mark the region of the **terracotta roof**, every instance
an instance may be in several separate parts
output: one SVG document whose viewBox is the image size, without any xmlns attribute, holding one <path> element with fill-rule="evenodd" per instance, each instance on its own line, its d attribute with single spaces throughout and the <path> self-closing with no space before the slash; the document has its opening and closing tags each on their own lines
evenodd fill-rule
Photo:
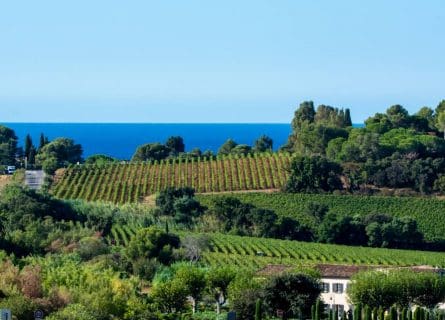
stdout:
<svg viewBox="0 0 445 320">
<path fill-rule="evenodd" d="M 361 271 L 374 270 L 384 270 L 405 269 L 409 269 L 416 272 L 444 272 L 444 270 L 442 269 L 435 268 L 431 266 L 423 266 L 401 267 L 379 266 L 369 266 L 347 265 L 323 264 L 320 264 L 313 266 L 316 271 L 317 270 L 322 278 L 340 278 L 349 279 L 355 274 Z M 268 265 L 263 268 L 256 273 L 260 276 L 272 276 L 291 271 L 296 268 L 294 266 L 284 265 Z"/>
<path fill-rule="evenodd" d="M 262 276 L 272 276 L 280 274 L 286 272 L 290 271 L 295 268 L 295 267 L 287 265 L 267 265 L 261 269 L 257 272 L 257 275 Z"/>
<path fill-rule="evenodd" d="M 369 266 L 346 265 L 321 264 L 315 266 L 315 269 L 319 271 L 322 278 L 351 278 L 355 274 L 361 271 L 365 271 L 375 269 L 375 267 Z"/>
</svg>

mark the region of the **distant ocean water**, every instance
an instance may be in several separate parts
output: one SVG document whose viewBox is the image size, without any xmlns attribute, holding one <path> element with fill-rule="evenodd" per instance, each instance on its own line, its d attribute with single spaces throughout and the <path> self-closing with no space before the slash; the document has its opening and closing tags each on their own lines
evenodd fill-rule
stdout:
<svg viewBox="0 0 445 320">
<path fill-rule="evenodd" d="M 67 123 L 3 123 L 14 130 L 19 139 L 19 144 L 23 146 L 25 135 L 30 134 L 36 146 L 39 142 L 39 137 L 42 132 L 51 140 L 60 137 L 69 137 L 82 145 L 84 151 L 83 156 L 87 157 L 94 154 L 106 154 L 121 159 L 130 159 L 138 146 L 146 143 L 155 142 L 164 143 L 169 136 L 179 136 L 183 137 L 187 152 L 197 147 L 203 151 L 210 150 L 214 152 L 230 137 L 238 143 L 252 145 L 257 138 L 264 134 L 272 138 L 275 151 L 286 142 L 291 130 L 290 124 L 105 124 L 99 123 L 91 124 Z"/>
</svg>

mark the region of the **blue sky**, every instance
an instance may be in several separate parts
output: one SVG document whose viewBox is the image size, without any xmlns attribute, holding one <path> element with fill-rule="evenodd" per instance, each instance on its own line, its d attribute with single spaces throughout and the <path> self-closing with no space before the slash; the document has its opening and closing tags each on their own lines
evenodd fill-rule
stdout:
<svg viewBox="0 0 445 320">
<path fill-rule="evenodd" d="M 4 1 L 0 6 L 0 121 L 7 122 L 290 122 L 295 109 L 301 101 L 308 100 L 340 107 L 351 107 L 354 122 L 359 122 L 393 104 L 400 103 L 412 112 L 425 105 L 435 107 L 445 96 L 445 2 L 441 0 L 344 1 L 318 0 L 236 0 L 214 1 L 179 0 L 151 1 L 86 0 L 64 1 Z"/>
</svg>

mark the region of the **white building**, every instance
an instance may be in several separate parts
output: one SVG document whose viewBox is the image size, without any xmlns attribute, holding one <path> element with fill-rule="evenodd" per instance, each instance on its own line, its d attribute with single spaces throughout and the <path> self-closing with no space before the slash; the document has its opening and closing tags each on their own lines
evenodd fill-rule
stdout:
<svg viewBox="0 0 445 320">
<path fill-rule="evenodd" d="M 313 267 L 320 273 L 322 290 L 321 298 L 327 308 L 335 310 L 338 309 L 340 314 L 344 311 L 347 312 L 352 308 L 347 295 L 347 289 L 351 281 L 351 277 L 355 274 L 361 271 L 372 270 L 388 270 L 401 267 L 364 266 L 346 265 L 320 264 Z M 295 269 L 295 267 L 282 265 L 268 265 L 257 274 L 267 276 L 275 275 Z M 429 266 L 414 266 L 412 267 L 405 267 L 414 271 L 421 272 L 443 272 L 443 270 Z M 445 303 L 438 306 L 445 309 Z"/>
</svg>

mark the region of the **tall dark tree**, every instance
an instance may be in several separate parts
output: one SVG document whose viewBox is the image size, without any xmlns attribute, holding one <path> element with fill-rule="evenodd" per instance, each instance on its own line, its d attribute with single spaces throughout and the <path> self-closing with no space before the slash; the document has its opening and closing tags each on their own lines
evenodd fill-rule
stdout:
<svg viewBox="0 0 445 320">
<path fill-rule="evenodd" d="M 313 123 L 315 118 L 315 110 L 313 101 L 304 101 L 295 112 L 294 117 L 292 121 L 292 126 L 293 130 L 295 130 L 300 127 L 302 123 L 306 122 L 311 123 Z"/>
<path fill-rule="evenodd" d="M 270 153 L 273 149 L 273 140 L 269 137 L 266 135 L 262 135 L 256 140 L 254 144 L 254 148 L 253 148 L 255 152 L 263 152 L 270 151 Z"/>
<path fill-rule="evenodd" d="M 352 122 L 350 113 L 350 109 L 348 108 L 345 109 L 344 120 L 344 124 L 347 128 L 348 127 L 352 126 Z"/>
<path fill-rule="evenodd" d="M 185 145 L 182 137 L 178 136 L 172 136 L 168 138 L 165 144 L 170 150 L 171 148 L 172 153 L 176 155 L 185 151 Z"/>
<path fill-rule="evenodd" d="M 166 146 L 159 143 L 148 143 L 150 144 L 145 144 L 138 147 L 135 153 L 132 158 L 132 161 L 147 161 L 158 160 L 158 161 L 166 158 L 169 156 L 171 149 Z"/>
<path fill-rule="evenodd" d="M 285 187 L 286 192 L 308 192 L 331 191 L 339 189 L 342 189 L 342 184 L 340 179 L 340 175 L 342 171 L 341 167 L 336 163 L 329 160 L 323 157 L 317 156 L 312 157 L 308 156 L 298 156 L 293 159 L 290 168 L 290 176 Z"/>
<path fill-rule="evenodd" d="M 46 136 L 42 133 L 40 135 L 38 151 L 40 151 L 45 145 L 49 143 L 49 141 L 48 137 L 44 137 Z"/>
<path fill-rule="evenodd" d="M 321 293 L 320 284 L 318 280 L 307 275 L 303 274 L 285 274 L 273 278 L 266 286 L 264 290 L 264 301 L 270 315 L 275 315 L 277 310 L 283 310 L 283 319 L 300 317 L 304 319 L 310 317 L 310 309 L 315 303 Z"/>
<path fill-rule="evenodd" d="M 29 157 L 31 151 L 34 147 L 31 136 L 28 133 L 25 138 L 25 142 L 24 153 L 25 157 L 27 157 L 29 161 Z"/>
<path fill-rule="evenodd" d="M 0 125 L 0 164 L 6 164 L 11 165 L 15 163 L 15 158 L 17 150 L 17 143 L 18 139 L 13 130 L 7 127 Z"/>
</svg>

